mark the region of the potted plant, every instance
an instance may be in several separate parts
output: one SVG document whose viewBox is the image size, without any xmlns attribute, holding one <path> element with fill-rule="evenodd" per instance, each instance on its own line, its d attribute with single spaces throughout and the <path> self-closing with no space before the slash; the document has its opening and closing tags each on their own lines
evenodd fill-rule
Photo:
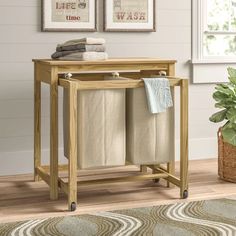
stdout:
<svg viewBox="0 0 236 236">
<path fill-rule="evenodd" d="M 217 84 L 215 89 L 217 90 L 213 93 L 213 97 L 216 102 L 215 107 L 221 109 L 220 111 L 214 114 L 210 117 L 210 121 L 216 123 L 225 121 L 224 125 L 219 129 L 218 134 L 218 170 L 220 178 L 232 182 L 236 182 L 236 69 L 232 68 L 228 68 L 229 79 L 229 83 L 225 84 Z"/>
</svg>

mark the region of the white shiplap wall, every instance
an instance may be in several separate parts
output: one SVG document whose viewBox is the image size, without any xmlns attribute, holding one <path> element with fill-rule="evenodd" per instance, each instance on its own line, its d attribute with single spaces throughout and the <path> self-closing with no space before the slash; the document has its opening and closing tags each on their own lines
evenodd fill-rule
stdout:
<svg viewBox="0 0 236 236">
<path fill-rule="evenodd" d="M 93 33 L 62 33 L 40 32 L 40 17 L 41 7 L 40 0 L 0 0 L 0 6 L 0 108 L 0 175 L 27 173 L 32 172 L 33 168 L 33 65 L 31 62 L 32 58 L 48 58 L 54 50 L 56 44 L 73 38 L 90 37 L 104 37 L 107 41 L 107 51 L 111 57 L 134 57 L 138 56 L 147 57 L 155 57 L 178 60 L 177 68 L 176 72 L 178 75 L 190 77 L 190 66 L 188 62 L 191 58 L 191 0 L 156 0 L 157 16 L 157 32 L 153 33 L 106 33 L 102 32 L 102 1 L 98 0 L 98 8 L 99 32 Z M 208 122 L 208 117 L 213 111 L 213 103 L 211 96 L 213 89 L 213 85 L 191 85 L 190 92 L 190 158 L 204 158 L 215 157 L 216 153 L 216 138 L 215 140 L 216 127 Z M 43 91 L 42 95 L 43 101 L 43 135 L 42 144 L 44 157 L 48 157 L 49 135 L 49 96 L 47 87 L 43 85 Z M 60 129 L 60 147 L 62 147 L 62 132 Z M 62 119 L 61 110 L 60 112 L 60 123 Z M 60 93 L 60 101 L 62 97 Z"/>
</svg>

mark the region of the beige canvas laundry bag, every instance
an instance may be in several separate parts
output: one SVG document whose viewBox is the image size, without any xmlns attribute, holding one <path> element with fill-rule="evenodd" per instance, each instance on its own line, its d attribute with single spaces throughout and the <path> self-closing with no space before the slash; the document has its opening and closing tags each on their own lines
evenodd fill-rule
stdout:
<svg viewBox="0 0 236 236">
<path fill-rule="evenodd" d="M 125 119 L 125 89 L 112 89 L 108 90 L 86 90 L 78 91 L 77 101 L 78 103 L 78 136 L 77 140 L 78 150 L 78 167 L 82 169 L 89 168 L 107 167 L 114 166 L 125 165 L 125 159 L 126 145 L 125 138 L 126 134 Z M 68 127 L 68 92 L 65 88 L 64 93 L 64 153 L 67 158 L 68 156 Z"/>
<path fill-rule="evenodd" d="M 144 88 L 137 88 L 133 89 L 127 89 L 127 108 L 126 112 L 127 120 L 127 161 L 137 165 L 144 164 L 156 164 L 167 163 L 174 159 L 175 141 L 174 122 L 174 107 L 169 108 L 166 112 L 161 113 L 157 114 L 151 114 L 148 109 L 148 105 L 145 90 Z M 173 89 L 172 92 L 173 95 Z"/>
</svg>

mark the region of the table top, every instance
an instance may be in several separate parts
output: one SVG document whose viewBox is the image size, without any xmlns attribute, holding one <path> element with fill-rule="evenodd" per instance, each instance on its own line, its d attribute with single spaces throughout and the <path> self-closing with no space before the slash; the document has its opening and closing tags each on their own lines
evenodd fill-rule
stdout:
<svg viewBox="0 0 236 236">
<path fill-rule="evenodd" d="M 60 60 L 44 59 L 33 59 L 33 62 L 56 66 L 71 65 L 97 65 L 101 64 L 105 65 L 124 64 L 141 64 L 139 63 L 146 64 L 154 63 L 167 64 L 172 64 L 176 63 L 176 60 L 169 60 L 165 59 L 153 58 L 139 57 L 141 58 L 112 58 L 107 60 L 95 61 L 64 61 Z"/>
</svg>

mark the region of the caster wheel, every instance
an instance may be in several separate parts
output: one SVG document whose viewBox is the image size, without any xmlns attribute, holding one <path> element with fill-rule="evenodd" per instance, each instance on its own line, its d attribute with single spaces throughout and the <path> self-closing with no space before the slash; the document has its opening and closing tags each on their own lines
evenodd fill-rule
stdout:
<svg viewBox="0 0 236 236">
<path fill-rule="evenodd" d="M 186 190 L 184 190 L 182 197 L 183 199 L 187 199 L 188 197 L 188 191 Z"/>
<path fill-rule="evenodd" d="M 71 211 L 75 211 L 77 207 L 76 203 L 74 202 L 72 202 L 71 205 L 70 209 Z"/>
<path fill-rule="evenodd" d="M 153 179 L 154 184 L 155 183 L 159 183 L 160 181 L 160 179 Z"/>
</svg>

